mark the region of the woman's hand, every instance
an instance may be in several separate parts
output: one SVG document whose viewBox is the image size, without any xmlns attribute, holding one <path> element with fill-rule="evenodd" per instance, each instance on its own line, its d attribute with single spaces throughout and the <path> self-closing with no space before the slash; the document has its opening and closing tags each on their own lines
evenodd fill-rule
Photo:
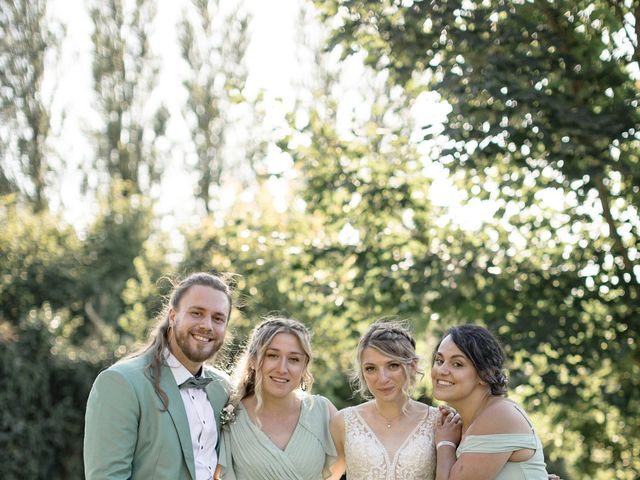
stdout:
<svg viewBox="0 0 640 480">
<path fill-rule="evenodd" d="M 439 407 L 440 415 L 436 422 L 435 437 L 436 446 L 439 442 L 444 441 L 453 442 L 456 446 L 460 443 L 462 428 L 462 421 L 459 414 L 449 407 Z"/>
<path fill-rule="evenodd" d="M 440 405 L 439 404 L 438 409 L 441 414 L 441 415 L 446 416 L 450 414 L 456 414 L 457 412 L 454 408 L 448 405 Z"/>
</svg>

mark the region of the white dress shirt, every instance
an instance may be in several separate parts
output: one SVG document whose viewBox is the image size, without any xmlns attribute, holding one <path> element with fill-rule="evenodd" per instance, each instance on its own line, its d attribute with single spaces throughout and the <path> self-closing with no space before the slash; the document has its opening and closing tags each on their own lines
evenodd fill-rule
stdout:
<svg viewBox="0 0 640 480">
<path fill-rule="evenodd" d="M 207 397 L 205 390 L 196 388 L 182 388 L 180 392 L 188 418 L 194 456 L 196 475 L 196 480 L 212 480 L 217 463 L 217 456 L 215 448 L 218 439 L 216 423 L 212 407 Z M 174 355 L 167 351 L 167 363 L 178 385 L 178 386 L 188 379 L 193 376 L 189 371 Z"/>
</svg>

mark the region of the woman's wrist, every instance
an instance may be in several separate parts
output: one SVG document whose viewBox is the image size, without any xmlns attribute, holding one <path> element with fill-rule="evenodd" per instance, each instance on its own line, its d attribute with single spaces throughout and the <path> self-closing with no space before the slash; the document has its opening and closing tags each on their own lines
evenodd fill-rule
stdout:
<svg viewBox="0 0 640 480">
<path fill-rule="evenodd" d="M 447 440 L 441 440 L 436 443 L 436 450 L 440 449 L 442 447 L 452 447 L 455 449 L 457 449 L 457 444 L 451 441 Z"/>
<path fill-rule="evenodd" d="M 453 444 L 458 445 L 460 442 L 460 436 L 453 435 L 449 434 L 445 435 L 435 435 L 434 438 L 434 442 L 436 445 L 441 442 L 445 441 L 455 443 Z"/>
</svg>

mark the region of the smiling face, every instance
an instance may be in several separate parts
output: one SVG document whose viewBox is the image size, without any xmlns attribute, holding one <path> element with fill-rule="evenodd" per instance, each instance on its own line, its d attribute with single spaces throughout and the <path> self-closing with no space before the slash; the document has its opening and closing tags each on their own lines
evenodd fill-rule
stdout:
<svg viewBox="0 0 640 480">
<path fill-rule="evenodd" d="M 275 335 L 265 350 L 260 368 L 262 387 L 261 392 L 263 397 L 269 396 L 279 398 L 285 397 L 290 394 L 300 386 L 308 363 L 308 358 L 297 336 L 290 333 L 281 332 Z"/>
<path fill-rule="evenodd" d="M 407 373 L 403 364 L 398 360 L 383 354 L 375 348 L 367 347 L 362 351 L 360 367 L 369 392 L 378 400 L 383 401 L 405 401 L 407 396 L 405 392 L 408 381 Z M 416 368 L 415 364 L 411 363 L 407 368 L 412 369 Z"/>
<path fill-rule="evenodd" d="M 184 294 L 176 307 L 169 310 L 169 319 L 171 328 L 169 332 L 169 348 L 171 352 L 191 373 L 195 374 L 200 368 L 203 362 L 212 357 L 222 346 L 226 332 L 230 307 L 229 301 L 225 293 L 207 286 L 193 285 Z"/>
<path fill-rule="evenodd" d="M 436 399 L 444 401 L 450 404 L 455 404 L 469 397 L 479 389 L 485 390 L 489 388 L 481 380 L 473 364 L 453 341 L 449 334 L 441 343 L 435 356 L 431 372 L 431 376 L 433 385 L 433 394 Z"/>
</svg>

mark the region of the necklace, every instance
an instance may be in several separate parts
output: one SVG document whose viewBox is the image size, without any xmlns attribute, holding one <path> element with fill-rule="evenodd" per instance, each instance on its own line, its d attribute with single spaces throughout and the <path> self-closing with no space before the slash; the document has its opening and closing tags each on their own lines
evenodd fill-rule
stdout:
<svg viewBox="0 0 640 480">
<path fill-rule="evenodd" d="M 397 420 L 404 415 L 404 411 L 401 409 L 400 413 L 394 418 L 389 419 L 381 413 L 377 405 L 377 403 L 374 399 L 374 407 L 380 417 L 384 419 L 386 423 L 386 428 L 391 428 L 393 422 Z"/>
</svg>

